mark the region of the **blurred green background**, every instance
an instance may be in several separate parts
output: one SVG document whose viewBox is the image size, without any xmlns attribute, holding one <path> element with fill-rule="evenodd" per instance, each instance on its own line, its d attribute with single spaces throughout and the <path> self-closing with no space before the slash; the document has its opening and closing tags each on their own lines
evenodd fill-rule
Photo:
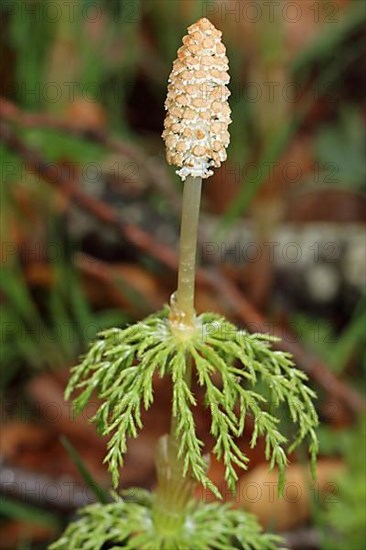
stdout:
<svg viewBox="0 0 366 550">
<path fill-rule="evenodd" d="M 110 483 L 102 463 L 105 442 L 98 440 L 86 420 L 74 421 L 61 395 L 70 369 L 99 330 L 136 320 L 164 304 L 175 289 L 175 271 L 166 255 L 177 250 L 181 183 L 166 161 L 162 137 L 166 88 L 173 59 L 189 24 L 206 16 L 221 30 L 229 59 L 232 120 L 228 160 L 204 186 L 199 258 L 202 268 L 226 281 L 222 288 L 198 284 L 196 308 L 220 311 L 250 329 L 260 318 L 269 330 L 281 330 L 285 346 L 297 345 L 296 361 L 310 373 L 310 382 L 319 394 L 318 409 L 322 421 L 318 487 L 314 490 L 305 478 L 300 491 L 311 496 L 287 513 L 261 498 L 255 511 L 266 528 L 286 533 L 289 548 L 360 550 L 365 536 L 365 446 L 362 395 L 365 371 L 365 104 L 365 3 L 358 0 L 309 1 L 99 0 L 11 1 L 1 2 L 1 207 L 2 259 L 1 282 L 1 390 L 2 396 L 0 549 L 45 548 L 80 505 L 95 497 L 84 489 L 94 480 L 107 488 Z M 153 443 L 163 429 L 170 402 L 162 387 L 162 400 L 140 443 L 132 443 L 123 485 L 154 486 Z M 252 309 L 244 314 L 228 299 L 227 285 L 238 290 Z M 251 477 L 259 471 L 264 456 L 252 456 Z M 294 467 L 302 468 L 302 455 L 294 457 Z M 66 452 L 60 441 L 61 435 L 67 436 Z M 211 474 L 220 479 L 220 465 Z"/>
</svg>

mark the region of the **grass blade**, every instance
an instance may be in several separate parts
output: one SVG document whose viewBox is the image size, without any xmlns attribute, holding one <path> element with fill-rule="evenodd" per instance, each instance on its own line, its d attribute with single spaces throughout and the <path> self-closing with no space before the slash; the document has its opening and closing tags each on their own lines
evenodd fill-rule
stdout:
<svg viewBox="0 0 366 550">
<path fill-rule="evenodd" d="M 100 503 L 106 504 L 112 501 L 108 493 L 96 482 L 91 474 L 85 465 L 81 457 L 69 440 L 65 436 L 61 436 L 61 442 L 63 446 L 69 455 L 71 459 L 77 468 L 83 479 L 86 485 L 92 492 Z"/>
</svg>

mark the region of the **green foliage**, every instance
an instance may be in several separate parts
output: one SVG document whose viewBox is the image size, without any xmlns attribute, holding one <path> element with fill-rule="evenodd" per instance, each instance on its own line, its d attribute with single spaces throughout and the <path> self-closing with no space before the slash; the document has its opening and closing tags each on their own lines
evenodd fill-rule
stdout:
<svg viewBox="0 0 366 550">
<path fill-rule="evenodd" d="M 363 187 L 365 179 L 365 163 L 363 145 L 365 141 L 366 134 L 361 113 L 356 109 L 350 106 L 344 106 L 340 113 L 339 121 L 335 124 L 327 125 L 320 129 L 315 142 L 317 156 L 320 164 L 327 172 L 320 180 L 335 186 L 340 186 L 361 189 Z M 332 177 L 328 174 L 332 173 Z"/>
<path fill-rule="evenodd" d="M 315 99 L 334 93 L 334 86 L 341 86 L 346 79 L 345 75 L 352 65 L 361 59 L 363 52 L 363 44 L 356 39 L 351 38 L 352 34 L 357 33 L 364 23 L 365 17 L 365 10 L 360 2 L 354 2 L 350 8 L 344 11 L 344 15 L 337 24 L 329 25 L 326 32 L 319 33 L 319 37 L 304 50 L 301 50 L 291 63 L 292 74 L 290 78 L 295 80 L 303 90 L 308 87 L 301 106 L 298 106 L 294 115 L 285 120 L 283 125 L 265 147 L 261 150 L 257 168 L 258 177 L 248 177 L 248 170 L 239 191 L 236 195 L 218 224 L 218 231 L 222 235 L 251 204 L 253 199 L 262 187 L 268 181 L 269 173 L 268 167 L 276 164 L 284 153 L 312 108 Z M 347 176 L 347 184 L 352 185 L 350 178 L 354 179 L 364 173 L 364 165 L 359 164 L 364 160 L 359 155 L 359 151 L 362 140 L 357 143 L 354 151 L 350 152 L 350 140 L 354 144 L 355 134 L 361 135 L 360 120 L 352 122 L 348 125 L 346 138 L 337 138 L 331 142 L 338 147 L 341 142 L 348 138 L 347 149 L 353 165 L 351 169 L 344 161 L 348 157 L 341 151 L 341 168 Z M 240 138 L 232 139 L 235 147 L 243 141 L 242 134 L 244 105 L 245 99 L 240 98 L 236 105 L 234 96 L 231 100 L 233 108 L 233 132 L 235 137 L 236 123 L 239 119 L 239 126 Z M 316 79 L 313 79 L 314 67 L 319 62 L 322 67 Z M 249 141 L 249 149 L 253 149 L 253 136 L 255 132 L 251 131 Z M 333 161 L 338 165 L 338 157 L 331 152 Z M 328 145 L 326 154 L 329 158 L 330 147 Z M 282 58 L 277 58 L 279 65 L 283 62 Z M 251 105 L 249 105 L 249 112 L 253 112 Z M 243 162 L 241 150 L 240 162 Z M 235 111 L 238 106 L 238 115 Z M 251 119 L 248 115 L 247 121 Z"/>
<path fill-rule="evenodd" d="M 60 158 L 66 158 L 68 162 L 75 161 L 79 165 L 90 164 L 91 167 L 95 166 L 98 161 L 100 165 L 105 157 L 105 150 L 103 146 L 91 142 L 76 136 L 68 135 L 56 130 L 45 128 L 34 128 L 23 131 L 23 136 L 26 143 L 40 151 L 49 161 L 58 162 Z M 90 177 L 91 183 L 95 183 L 96 175 Z M 87 174 L 83 180 L 88 180 Z M 38 186 L 40 182 L 36 180 Z"/>
<path fill-rule="evenodd" d="M 86 487 L 88 488 L 95 497 L 97 501 L 103 504 L 107 504 L 110 500 L 108 493 L 99 485 L 90 472 L 79 454 L 75 448 L 67 438 L 66 436 L 61 436 L 60 440 L 62 444 L 69 456 L 73 463 L 74 463 L 84 482 Z"/>
<path fill-rule="evenodd" d="M 336 334 L 330 323 L 324 320 L 317 319 L 313 319 L 303 314 L 296 316 L 295 321 L 306 345 L 324 359 L 329 366 L 338 374 L 344 373 L 350 359 L 354 356 L 362 358 L 360 362 L 366 367 L 366 353 L 364 349 L 364 328 L 366 324 L 366 299 L 362 297 L 357 305 L 348 325 L 340 335 Z"/>
<path fill-rule="evenodd" d="M 279 537 L 263 533 L 254 517 L 240 510 L 233 510 L 229 506 L 218 503 L 203 503 L 191 502 L 187 509 L 185 520 L 180 529 L 168 534 L 159 532 L 155 526 L 152 515 L 153 495 L 137 488 L 137 497 L 128 500 L 121 498 L 116 502 L 107 505 L 95 504 L 87 507 L 80 512 L 81 518 L 68 526 L 61 538 L 50 546 L 50 550 L 98 550 L 102 548 L 120 548 L 146 550 L 198 550 L 230 550 L 234 549 L 249 550 L 278 550 Z"/>
<path fill-rule="evenodd" d="M 353 2 L 343 13 L 336 24 L 329 25 L 326 29 L 319 33 L 306 49 L 300 51 L 292 63 L 292 69 L 296 75 L 308 77 L 309 73 L 315 64 L 320 65 L 328 64 L 334 58 L 340 65 L 340 59 L 345 50 L 345 46 L 348 39 L 353 47 L 357 49 L 356 41 L 353 37 L 363 26 L 365 22 L 365 12 L 361 2 Z M 337 7 L 329 5 L 323 7 L 331 9 Z M 338 18 L 338 15 L 334 14 L 334 19 Z M 322 9 L 321 3 L 318 8 Z"/>
<path fill-rule="evenodd" d="M 364 463 L 366 435 L 366 422 L 364 417 L 355 431 L 353 431 L 346 453 L 346 459 L 347 471 L 336 480 L 337 492 L 329 503 L 325 512 L 321 514 L 322 526 L 325 530 L 322 548 L 326 550 L 358 550 L 364 547 L 366 532 L 366 525 L 364 504 L 366 500 L 366 472 Z"/>
<path fill-rule="evenodd" d="M 61 368 L 73 361 L 89 341 L 94 339 L 98 330 L 126 320 L 125 314 L 117 310 L 92 311 L 78 276 L 63 257 L 54 266 L 55 281 L 51 290 L 44 295 L 43 313 L 36 302 L 19 264 L 12 262 L 11 267 L 4 266 L 0 280 L 0 289 L 6 299 L 2 313 L 3 330 L 1 359 L 2 363 L 0 382 L 4 388 L 25 365 L 30 366 L 32 370 Z M 60 242 L 53 245 L 59 244 L 59 250 L 65 253 Z"/>
<path fill-rule="evenodd" d="M 58 517 L 54 513 L 48 512 L 35 506 L 30 506 L 27 504 L 8 498 L 2 493 L 0 501 L 0 522 L 3 518 L 7 518 L 13 520 L 28 522 L 34 525 L 42 525 L 54 528 L 59 528 L 60 524 Z"/>
<path fill-rule="evenodd" d="M 264 436 L 266 441 L 266 459 L 270 461 L 270 469 L 277 464 L 282 479 L 287 460 L 286 449 L 290 454 L 306 437 L 310 439 L 310 453 L 314 467 L 318 447 L 317 438 L 314 430 L 319 422 L 312 401 L 315 396 L 314 392 L 304 383 L 308 378 L 303 372 L 295 368 L 290 355 L 280 351 L 273 351 L 269 343 L 277 340 L 265 334 L 250 334 L 243 330 L 239 331 L 236 327 L 224 319 L 214 314 L 202 314 L 204 342 L 207 351 L 202 351 L 203 357 L 211 346 L 214 353 L 207 356 L 210 361 L 215 355 L 221 359 L 223 377 L 224 365 L 231 374 L 236 376 L 236 385 L 233 379 L 234 402 L 239 401 L 240 405 L 238 417 L 239 423 L 236 438 L 243 434 L 245 415 L 252 414 L 254 421 L 254 430 L 251 442 L 253 448 L 256 444 L 258 435 Z M 279 430 L 279 417 L 284 405 L 286 406 L 292 422 L 298 425 L 298 431 L 293 442 L 289 441 Z M 251 390 L 246 386 L 253 386 L 259 382 L 268 396 L 267 398 Z M 224 394 L 228 395 L 223 378 Z"/>
<path fill-rule="evenodd" d="M 220 316 L 204 313 L 197 318 L 196 330 L 183 340 L 172 329 L 168 318 L 169 308 L 125 329 L 111 329 L 103 332 L 79 365 L 75 367 L 66 392 L 67 400 L 75 390 L 79 392 L 73 403 L 77 414 L 81 411 L 95 391 L 101 402 L 93 419 L 102 434 L 110 436 L 106 458 L 116 487 L 128 437 L 136 437 L 142 427 L 141 406 L 148 410 L 153 401 L 153 377 L 156 372 L 161 377 L 169 375 L 173 382 L 173 414 L 179 446 L 179 456 L 184 458 L 184 475 L 189 471 L 194 478 L 219 496 L 218 490 L 207 477 L 206 466 L 202 451 L 203 444 L 196 433 L 193 411 L 198 403 L 187 381 L 191 358 L 195 364 L 195 375 L 199 385 L 205 388 L 205 403 L 211 414 L 211 431 L 216 441 L 212 452 L 219 459 L 223 459 L 225 466 L 225 477 L 230 488 L 234 489 L 237 478 L 237 468 L 245 469 L 248 459 L 241 449 L 238 440 L 243 435 L 245 419 L 249 413 L 254 417 L 254 428 L 251 445 L 255 447 L 258 436 L 264 436 L 266 443 L 266 459 L 270 461 L 270 467 L 279 466 L 281 487 L 287 460 L 287 452 L 292 452 L 305 438 L 310 437 L 310 452 L 314 463 L 318 447 L 315 431 L 318 421 L 312 401 L 314 394 L 304 383 L 306 375 L 295 368 L 288 354 L 270 349 L 272 337 L 240 331 Z M 292 442 L 281 432 L 276 411 L 282 409 L 287 406 L 292 422 L 298 425 L 298 432 Z M 255 391 L 255 386 L 259 381 L 268 391 L 268 398 Z"/>
</svg>

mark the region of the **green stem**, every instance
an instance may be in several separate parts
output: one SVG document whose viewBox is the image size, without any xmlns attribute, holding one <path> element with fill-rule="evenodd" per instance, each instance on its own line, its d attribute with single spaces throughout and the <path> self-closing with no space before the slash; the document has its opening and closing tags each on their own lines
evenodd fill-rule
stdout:
<svg viewBox="0 0 366 550">
<path fill-rule="evenodd" d="M 176 296 L 176 310 L 184 325 L 193 325 L 195 314 L 194 303 L 197 239 L 199 214 L 202 183 L 202 178 L 187 177 L 184 184 L 182 210 L 180 241 L 179 266 L 178 277 L 178 286 Z"/>
<path fill-rule="evenodd" d="M 186 515 L 187 506 L 192 497 L 194 482 L 188 471 L 184 476 L 184 457 L 178 457 L 179 443 L 177 436 L 177 429 L 176 418 L 172 416 L 170 435 L 160 439 L 157 450 L 156 459 L 157 478 L 158 482 L 154 500 L 153 515 L 156 529 L 166 537 L 173 536 L 183 526 Z M 202 182 L 201 178 L 188 177 L 184 184 L 180 241 L 180 253 L 178 277 L 178 288 L 171 304 L 170 320 L 172 329 L 176 334 L 177 338 L 184 340 L 185 334 L 189 335 L 194 327 L 195 313 L 194 302 L 197 236 Z M 185 378 L 189 388 L 191 384 L 192 358 L 186 355 L 186 371 Z"/>
<path fill-rule="evenodd" d="M 153 515 L 156 530 L 167 538 L 175 535 L 185 522 L 187 506 L 191 499 L 194 486 L 194 482 L 189 475 L 183 476 L 183 460 L 178 457 L 178 453 L 179 445 L 176 437 L 166 435 L 159 439 L 156 455 L 156 465 L 158 485 L 154 496 Z"/>
</svg>

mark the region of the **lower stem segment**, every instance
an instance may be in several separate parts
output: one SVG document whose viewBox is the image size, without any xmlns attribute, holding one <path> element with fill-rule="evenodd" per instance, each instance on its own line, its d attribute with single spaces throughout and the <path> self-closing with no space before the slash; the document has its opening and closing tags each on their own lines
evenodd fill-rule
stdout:
<svg viewBox="0 0 366 550">
<path fill-rule="evenodd" d="M 170 435 L 166 435 L 160 438 L 158 443 L 156 455 L 157 487 L 154 498 L 153 515 L 155 527 L 158 531 L 166 537 L 174 536 L 183 525 L 186 518 L 187 506 L 192 499 L 195 482 L 188 471 L 184 476 L 184 457 L 179 457 L 179 442 L 176 435 L 176 418 L 172 415 Z M 187 356 L 186 359 L 186 382 L 189 387 L 191 382 L 192 358 Z"/>
<path fill-rule="evenodd" d="M 187 506 L 192 497 L 195 482 L 188 471 L 184 476 L 184 457 L 178 457 L 179 443 L 176 436 L 177 431 L 176 418 L 172 417 L 170 435 L 160 438 L 156 454 L 157 484 L 154 501 L 153 513 L 155 528 L 166 536 L 174 535 L 185 522 Z M 171 304 L 170 322 L 172 329 L 180 339 L 184 340 L 194 328 L 195 314 L 194 304 L 196 259 L 198 224 L 202 182 L 201 178 L 188 177 L 184 184 L 181 227 L 180 240 L 180 253 L 178 277 L 178 287 Z M 192 357 L 186 356 L 186 382 L 189 388 L 191 383 Z"/>
<path fill-rule="evenodd" d="M 171 435 L 166 435 L 161 437 L 158 443 L 156 455 L 156 465 L 158 485 L 154 497 L 153 514 L 154 524 L 157 531 L 166 538 L 176 535 L 184 524 L 186 517 L 187 505 L 191 501 L 194 487 L 194 482 L 189 475 L 183 476 L 183 460 L 177 456 L 179 447 L 177 439 Z"/>
</svg>

